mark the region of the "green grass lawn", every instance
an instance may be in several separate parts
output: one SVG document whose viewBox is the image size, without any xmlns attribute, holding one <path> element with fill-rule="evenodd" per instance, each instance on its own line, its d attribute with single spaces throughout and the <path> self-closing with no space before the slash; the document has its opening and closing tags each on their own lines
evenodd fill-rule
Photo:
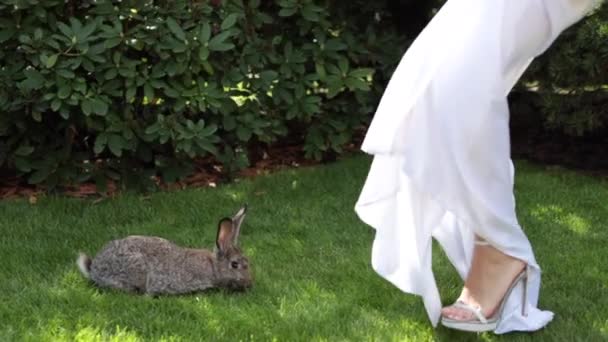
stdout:
<svg viewBox="0 0 608 342">
<path fill-rule="evenodd" d="M 540 306 L 556 312 L 555 320 L 545 329 L 534 334 L 478 335 L 430 327 L 420 298 L 402 293 L 375 274 L 370 265 L 370 251 L 374 232 L 356 218 L 353 207 L 366 175 L 369 159 L 359 155 L 328 166 L 286 171 L 213 189 L 199 189 L 157 194 L 144 198 L 134 194 L 127 194 L 96 204 L 92 201 L 50 197 L 41 199 L 33 206 L 24 200 L 0 202 L 0 341 L 63 341 L 215 340 L 300 341 L 318 340 L 445 341 L 501 340 L 532 341 L 608 341 L 608 182 L 570 172 L 519 163 L 516 190 L 520 220 L 533 244 L 544 274 Z M 232 214 L 242 202 L 249 202 L 250 209 L 243 227 L 241 242 L 253 265 L 256 282 L 252 290 L 244 294 L 230 294 L 219 291 L 187 296 L 151 298 L 95 288 L 78 273 L 74 263 L 79 249 L 93 255 L 108 240 L 132 234 L 158 235 L 187 246 L 213 246 L 218 218 Z M 437 248 L 434 266 L 444 302 L 452 302 L 460 292 L 461 280 Z"/>
</svg>

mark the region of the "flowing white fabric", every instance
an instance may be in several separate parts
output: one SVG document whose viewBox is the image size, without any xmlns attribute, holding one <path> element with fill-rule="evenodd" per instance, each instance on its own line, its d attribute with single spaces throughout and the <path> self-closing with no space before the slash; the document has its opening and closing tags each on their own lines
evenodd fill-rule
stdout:
<svg viewBox="0 0 608 342">
<path fill-rule="evenodd" d="M 507 301 L 503 317 L 495 332 L 530 331 L 542 328 L 552 319 L 553 313 L 537 309 L 540 281 L 540 270 L 529 242 L 517 221 L 513 193 L 513 169 L 510 157 L 509 116 L 506 96 L 533 58 L 543 52 L 564 29 L 580 19 L 593 6 L 594 0 L 449 0 L 434 17 L 405 54 L 386 89 L 362 147 L 365 152 L 375 156 L 355 209 L 361 219 L 376 229 L 372 253 L 372 266 L 381 275 L 403 291 L 422 296 L 429 318 L 434 326 L 438 323 L 442 306 L 431 266 L 432 236 L 437 240 L 463 279 L 471 263 L 474 233 L 481 236 L 501 251 L 527 262 L 531 270 L 528 286 L 527 316 L 521 315 L 522 287 L 518 286 Z"/>
</svg>

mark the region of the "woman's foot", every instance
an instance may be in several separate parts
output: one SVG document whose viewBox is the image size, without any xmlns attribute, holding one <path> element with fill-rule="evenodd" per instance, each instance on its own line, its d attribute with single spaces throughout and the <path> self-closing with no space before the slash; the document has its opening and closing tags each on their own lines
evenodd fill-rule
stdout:
<svg viewBox="0 0 608 342">
<path fill-rule="evenodd" d="M 493 316 L 500 305 L 507 291 L 513 282 L 526 266 L 525 262 L 505 254 L 490 245 L 476 244 L 471 267 L 460 296 L 458 300 L 473 307 L 477 307 L 481 309 L 481 314 L 488 318 Z M 447 318 L 455 320 L 463 321 L 475 319 L 476 315 L 472 311 L 454 306 L 449 306 L 442 309 L 442 315 Z"/>
</svg>

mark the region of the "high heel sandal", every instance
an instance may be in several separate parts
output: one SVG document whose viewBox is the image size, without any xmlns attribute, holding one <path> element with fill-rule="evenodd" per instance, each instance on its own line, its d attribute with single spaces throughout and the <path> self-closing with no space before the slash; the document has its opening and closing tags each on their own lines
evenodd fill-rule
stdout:
<svg viewBox="0 0 608 342">
<path fill-rule="evenodd" d="M 496 329 L 503 315 L 504 307 L 514 288 L 521 282 L 523 287 L 522 300 L 522 315 L 526 316 L 527 299 L 528 265 L 515 278 L 502 299 L 499 306 L 491 317 L 485 317 L 482 313 L 481 307 L 468 304 L 460 300 L 451 305 L 456 308 L 465 310 L 474 313 L 474 318 L 467 320 L 463 320 L 451 319 L 442 315 L 441 322 L 443 326 L 454 329 L 473 332 L 479 332 L 492 331 Z M 488 241 L 475 239 L 475 245 L 489 245 Z"/>
</svg>

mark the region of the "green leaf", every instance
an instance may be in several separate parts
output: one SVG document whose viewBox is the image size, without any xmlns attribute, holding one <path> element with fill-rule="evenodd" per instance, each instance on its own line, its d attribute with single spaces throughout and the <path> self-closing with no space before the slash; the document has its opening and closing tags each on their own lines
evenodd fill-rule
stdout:
<svg viewBox="0 0 608 342">
<path fill-rule="evenodd" d="M 74 17 L 70 17 L 69 22 L 70 20 L 71 27 L 73 32 L 78 32 L 82 30 L 82 24 L 78 19 Z"/>
<path fill-rule="evenodd" d="M 128 88 L 125 94 L 126 99 L 128 102 L 132 102 L 134 99 L 136 95 L 137 89 L 133 86 Z"/>
<path fill-rule="evenodd" d="M 156 133 L 161 129 L 161 125 L 157 122 L 150 126 L 145 129 L 145 133 L 150 135 Z"/>
<path fill-rule="evenodd" d="M 42 115 L 40 111 L 33 111 L 32 114 L 32 118 L 37 122 L 41 122 L 42 120 Z"/>
<path fill-rule="evenodd" d="M 212 38 L 209 42 L 208 46 L 210 50 L 215 51 L 226 51 L 225 47 L 229 44 L 224 42 L 226 41 L 225 40 L 229 38 L 232 32 L 228 31 L 223 31 L 217 35 Z M 232 47 L 235 45 L 230 44 L 229 43 Z"/>
<path fill-rule="evenodd" d="M 173 52 L 176 53 L 180 53 L 185 52 L 188 48 L 188 46 L 180 41 L 174 40 L 169 43 Z"/>
<path fill-rule="evenodd" d="M 290 7 L 288 8 L 284 8 L 279 11 L 278 15 L 281 17 L 288 17 L 292 16 L 297 13 L 297 7 Z"/>
<path fill-rule="evenodd" d="M 302 9 L 302 16 L 307 20 L 313 22 L 317 22 L 320 20 L 320 16 L 317 12 L 316 9 L 318 8 L 311 3 L 307 3 Z"/>
<path fill-rule="evenodd" d="M 352 70 L 349 74 L 349 76 L 357 78 L 366 78 L 374 74 L 374 69 L 368 68 L 359 68 Z"/>
<path fill-rule="evenodd" d="M 49 38 L 44 40 L 44 43 L 56 50 L 60 50 L 61 48 L 59 44 L 56 40 L 52 38 Z"/>
<path fill-rule="evenodd" d="M 33 173 L 28 179 L 28 183 L 31 184 L 38 184 L 42 182 L 47 179 L 50 174 L 50 172 L 44 168 Z"/>
<path fill-rule="evenodd" d="M 302 106 L 303 111 L 307 114 L 311 115 L 319 112 L 319 106 L 315 103 L 313 103 L 305 102 Z"/>
<path fill-rule="evenodd" d="M 91 115 L 93 111 L 93 106 L 92 101 L 88 99 L 84 99 L 81 103 L 81 108 L 84 114 L 87 116 Z"/>
<path fill-rule="evenodd" d="M 106 80 L 110 80 L 114 79 L 118 75 L 118 71 L 116 69 L 112 68 L 113 69 L 108 69 L 104 74 L 104 79 Z"/>
<path fill-rule="evenodd" d="M 210 23 L 205 22 L 202 26 L 201 28 L 200 35 L 200 40 L 201 44 L 204 44 L 208 42 L 211 36 L 211 28 L 209 24 Z"/>
<path fill-rule="evenodd" d="M 67 37 L 71 39 L 74 35 L 74 34 L 71 28 L 65 24 L 61 22 L 59 22 L 58 21 L 57 26 L 62 33 Z"/>
<path fill-rule="evenodd" d="M 344 82 L 349 89 L 354 90 L 361 90 L 366 91 L 370 90 L 369 84 L 365 82 L 359 78 L 347 77 Z"/>
<path fill-rule="evenodd" d="M 174 76 L 177 72 L 177 68 L 178 68 L 177 64 L 175 60 L 169 60 L 166 65 L 165 70 L 169 76 Z"/>
<path fill-rule="evenodd" d="M 294 50 L 293 45 L 291 41 L 287 41 L 287 42 L 284 47 L 284 52 L 285 56 L 287 59 L 291 59 L 294 52 Z"/>
<path fill-rule="evenodd" d="M 104 46 L 106 49 L 110 49 L 115 47 L 121 43 L 122 42 L 122 38 L 120 37 L 114 37 L 116 38 L 111 38 L 104 41 Z"/>
<path fill-rule="evenodd" d="M 31 154 L 34 150 L 34 147 L 27 145 L 23 146 L 20 146 L 14 153 L 19 156 L 27 156 Z"/>
<path fill-rule="evenodd" d="M 29 172 L 33 169 L 29 160 L 25 158 L 21 158 L 17 157 L 16 159 L 15 157 L 15 166 L 19 171 L 24 172 Z"/>
<path fill-rule="evenodd" d="M 235 119 L 233 116 L 227 115 L 229 116 L 224 116 L 223 121 L 223 129 L 227 131 L 230 131 L 235 129 L 237 124 Z"/>
<path fill-rule="evenodd" d="M 144 85 L 144 95 L 147 99 L 149 101 L 153 100 L 155 95 L 154 93 L 154 89 L 149 82 Z"/>
<path fill-rule="evenodd" d="M 91 20 L 80 30 L 76 31 L 76 36 L 79 42 L 81 42 L 86 41 L 89 37 L 95 30 L 97 27 L 97 22 L 93 20 Z"/>
<path fill-rule="evenodd" d="M 64 106 L 60 108 L 59 113 L 61 117 L 65 120 L 69 119 L 70 115 L 70 112 L 68 108 Z"/>
<path fill-rule="evenodd" d="M 73 91 L 78 92 L 82 93 L 80 94 L 85 94 L 87 89 L 87 86 L 85 82 L 84 81 L 80 82 L 78 79 L 76 82 L 72 84 L 73 90 Z"/>
<path fill-rule="evenodd" d="M 27 69 L 23 71 L 23 72 L 27 79 L 19 83 L 19 86 L 24 89 L 30 90 L 37 89 L 41 89 L 44 85 L 45 78 L 40 72 L 35 69 Z"/>
<path fill-rule="evenodd" d="M 214 73 L 214 69 L 212 65 L 207 61 L 203 61 L 205 62 L 202 62 L 203 67 L 208 74 L 213 75 Z"/>
<path fill-rule="evenodd" d="M 252 131 L 248 128 L 242 125 L 237 127 L 237 131 L 236 132 L 237 136 L 241 141 L 245 142 L 249 141 L 252 135 Z"/>
<path fill-rule="evenodd" d="M 276 71 L 272 70 L 267 70 L 260 73 L 260 78 L 266 82 L 266 83 L 270 83 L 278 78 L 279 75 Z"/>
<path fill-rule="evenodd" d="M 41 40 L 43 36 L 43 32 L 41 28 L 36 28 L 34 32 L 34 36 L 35 40 Z"/>
<path fill-rule="evenodd" d="M 284 101 L 289 105 L 292 105 L 294 102 L 293 95 L 288 91 L 282 88 L 278 88 L 280 89 L 277 89 L 277 95 Z"/>
<path fill-rule="evenodd" d="M 175 98 L 179 97 L 180 93 L 176 90 L 173 88 L 169 86 L 164 89 L 164 93 L 169 97 L 171 98 Z"/>
<path fill-rule="evenodd" d="M 23 34 L 18 37 L 19 42 L 25 45 L 31 45 L 33 44 L 32 40 L 30 36 L 26 34 Z"/>
<path fill-rule="evenodd" d="M 92 46 L 90 48 L 87 53 L 87 55 L 91 56 L 92 55 L 98 55 L 102 53 L 106 50 L 106 47 L 105 42 L 103 43 L 99 43 Z"/>
<path fill-rule="evenodd" d="M 206 46 L 201 46 L 199 50 L 199 58 L 201 61 L 205 61 L 208 59 L 210 51 L 209 50 Z"/>
<path fill-rule="evenodd" d="M 347 59 L 345 58 L 341 58 L 338 63 L 338 66 L 341 72 L 344 74 L 348 73 L 349 69 L 349 64 Z"/>
<path fill-rule="evenodd" d="M 51 109 L 55 112 L 57 112 L 61 106 L 61 102 L 62 103 L 60 99 L 56 98 L 51 103 Z"/>
<path fill-rule="evenodd" d="M 166 22 L 167 26 L 172 33 L 179 39 L 183 41 L 186 40 L 186 34 L 176 20 L 171 17 L 167 17 Z"/>
<path fill-rule="evenodd" d="M 331 39 L 326 42 L 324 46 L 326 50 L 333 51 L 339 51 L 347 49 L 348 45 L 337 39 Z"/>
<path fill-rule="evenodd" d="M 108 141 L 108 136 L 106 133 L 102 133 L 97 136 L 97 137 L 95 141 L 94 148 L 94 152 L 95 154 L 99 154 L 103 152 Z"/>
<path fill-rule="evenodd" d="M 235 46 L 234 44 L 230 43 L 219 43 L 217 44 L 211 45 L 210 43 L 209 48 L 214 51 L 223 52 L 233 49 Z"/>
<path fill-rule="evenodd" d="M 71 79 L 75 77 L 74 71 L 73 73 L 72 71 L 65 69 L 59 69 L 55 72 L 59 75 L 64 78 Z"/>
<path fill-rule="evenodd" d="M 231 13 L 224 19 L 221 25 L 221 30 L 223 31 L 231 28 L 235 25 L 239 15 L 238 13 Z"/>
<path fill-rule="evenodd" d="M 329 63 L 330 64 L 326 64 L 326 68 L 329 73 L 335 75 L 341 75 L 341 71 L 340 70 L 336 65 Z"/>
<path fill-rule="evenodd" d="M 209 142 L 205 141 L 197 141 L 197 145 L 204 150 L 212 154 L 217 156 L 218 154 L 218 150 L 214 145 Z"/>
<path fill-rule="evenodd" d="M 213 135 L 218 129 L 217 125 L 213 124 L 212 124 L 210 125 L 209 125 L 202 130 L 201 130 L 199 135 L 203 137 L 207 137 Z"/>
<path fill-rule="evenodd" d="M 108 108 L 109 110 L 108 104 L 101 100 L 97 98 L 94 98 L 90 101 L 92 101 L 92 109 L 93 113 L 98 114 L 96 115 L 105 116 L 108 112 Z"/>
<path fill-rule="evenodd" d="M 295 88 L 295 97 L 298 99 L 304 98 L 306 91 L 305 87 L 301 84 L 297 84 Z"/>
<path fill-rule="evenodd" d="M 16 28 L 12 27 L 6 27 L 8 28 L 4 28 L 0 29 L 0 43 L 7 41 L 12 38 L 17 31 Z"/>
<path fill-rule="evenodd" d="M 326 79 L 324 78 L 328 75 L 327 74 L 324 64 L 317 62 L 315 65 L 316 72 L 321 80 Z"/>
<path fill-rule="evenodd" d="M 112 153 L 113 154 L 118 157 L 121 157 L 124 145 L 124 140 L 121 136 L 114 134 L 112 134 L 108 136 L 108 143 L 107 145 Z"/>
<path fill-rule="evenodd" d="M 328 92 L 327 96 L 330 98 L 334 97 L 341 92 L 344 85 L 341 78 L 332 77 L 328 77 Z"/>
<path fill-rule="evenodd" d="M 58 90 L 57 97 L 60 99 L 67 99 L 70 95 L 72 91 L 72 90 L 69 84 L 65 83 L 60 85 Z"/>
<path fill-rule="evenodd" d="M 46 67 L 48 68 L 52 68 L 56 63 L 58 58 L 58 54 L 54 54 L 47 57 L 46 61 L 42 61 L 44 62 Z"/>
</svg>

